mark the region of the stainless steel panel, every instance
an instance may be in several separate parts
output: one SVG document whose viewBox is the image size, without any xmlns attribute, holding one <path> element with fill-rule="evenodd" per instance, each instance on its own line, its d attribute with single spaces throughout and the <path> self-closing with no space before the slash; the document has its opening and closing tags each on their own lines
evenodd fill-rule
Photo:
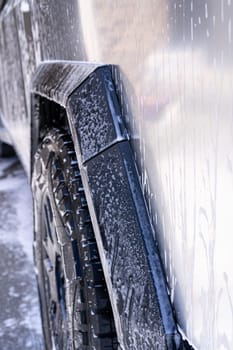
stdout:
<svg viewBox="0 0 233 350">
<path fill-rule="evenodd" d="M 162 1 L 158 0 L 136 1 L 105 1 L 95 0 L 86 2 L 81 0 L 79 6 L 83 37 L 87 60 L 99 61 L 118 64 L 120 69 L 119 92 L 124 90 L 124 111 L 126 120 L 129 125 L 144 190 L 146 194 L 157 235 L 171 291 L 171 298 L 175 306 L 180 327 L 198 349 L 233 349 L 233 313 L 232 235 L 233 221 L 231 212 L 233 203 L 233 151 L 232 86 L 233 82 L 232 57 L 232 31 L 233 5 L 231 0 L 186 1 Z"/>
</svg>

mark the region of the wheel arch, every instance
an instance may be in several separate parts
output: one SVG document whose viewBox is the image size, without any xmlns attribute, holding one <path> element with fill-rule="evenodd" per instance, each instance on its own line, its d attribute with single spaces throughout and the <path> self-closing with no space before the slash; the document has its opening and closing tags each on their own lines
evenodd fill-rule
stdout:
<svg viewBox="0 0 233 350">
<path fill-rule="evenodd" d="M 168 295 L 166 283 L 157 247 L 153 239 L 153 231 L 138 179 L 137 170 L 130 149 L 127 132 L 123 125 L 119 105 L 111 75 L 111 66 L 74 62 L 56 62 L 43 62 L 36 71 L 32 84 L 32 161 L 44 129 L 51 126 L 65 126 L 66 120 L 72 136 L 85 190 L 94 230 L 113 309 L 117 332 L 122 349 L 132 349 L 151 348 L 156 345 L 160 349 L 180 349 L 180 336 L 177 330 L 173 312 Z M 107 166 L 112 161 L 116 170 L 114 171 Z M 114 214 L 125 219 L 114 220 Z M 109 181 L 113 182 L 109 193 Z M 107 219 L 106 215 L 113 219 L 114 223 Z M 143 275 L 143 287 L 140 283 Z M 111 201 L 106 197 L 111 194 Z M 91 114 L 92 118 L 86 118 Z"/>
<path fill-rule="evenodd" d="M 50 61 L 48 62 L 42 62 L 36 70 L 33 76 L 31 87 L 31 166 L 31 170 L 33 165 L 33 158 L 41 139 L 42 139 L 44 130 L 52 125 L 59 127 L 66 123 L 67 116 L 66 110 L 68 98 L 77 87 L 94 71 L 102 65 L 81 62 L 59 61 Z"/>
</svg>

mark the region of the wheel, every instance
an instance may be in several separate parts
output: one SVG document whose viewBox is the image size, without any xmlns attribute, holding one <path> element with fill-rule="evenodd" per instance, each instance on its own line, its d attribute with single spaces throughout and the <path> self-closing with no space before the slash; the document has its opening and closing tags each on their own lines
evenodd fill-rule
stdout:
<svg viewBox="0 0 233 350">
<path fill-rule="evenodd" d="M 101 264 L 86 201 L 84 192 L 72 142 L 67 133 L 54 129 L 47 134 L 36 153 L 33 172 L 32 185 L 34 208 L 35 228 L 34 251 L 37 273 L 44 336 L 46 349 L 95 349 L 104 350 L 117 349 L 117 342 L 112 312 Z"/>
</svg>

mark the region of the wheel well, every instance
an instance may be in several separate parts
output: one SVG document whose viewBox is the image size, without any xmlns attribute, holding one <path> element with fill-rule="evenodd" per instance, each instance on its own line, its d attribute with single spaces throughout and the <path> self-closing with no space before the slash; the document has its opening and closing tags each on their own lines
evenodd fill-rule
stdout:
<svg viewBox="0 0 233 350">
<path fill-rule="evenodd" d="M 53 127 L 55 127 L 65 129 L 63 128 L 68 129 L 68 124 L 67 119 L 66 112 L 65 108 L 51 100 L 48 100 L 48 99 L 44 97 L 38 96 L 39 98 L 39 113 L 40 117 L 39 122 L 39 143 L 43 137 L 44 139 L 45 132 L 49 129 Z"/>
<path fill-rule="evenodd" d="M 64 107 L 53 101 L 45 97 L 35 94 L 32 97 L 32 118 L 31 138 L 32 142 L 31 147 L 31 164 L 33 169 L 34 156 L 37 150 L 38 146 L 41 142 L 45 136 L 48 131 L 52 128 L 57 128 L 62 130 L 66 130 L 70 135 L 66 110 Z"/>
</svg>

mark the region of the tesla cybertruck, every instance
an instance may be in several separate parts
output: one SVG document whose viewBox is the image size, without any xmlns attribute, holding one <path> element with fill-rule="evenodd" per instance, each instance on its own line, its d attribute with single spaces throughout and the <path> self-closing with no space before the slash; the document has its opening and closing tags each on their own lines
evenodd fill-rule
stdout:
<svg viewBox="0 0 233 350">
<path fill-rule="evenodd" d="M 233 186 L 233 28 L 233 2 L 229 0 L 66 0 L 0 0 L 0 136 L 3 150 L 6 143 L 13 146 L 27 173 L 32 189 L 34 213 L 34 249 L 44 337 L 46 349 L 120 349 L 124 350 L 183 349 L 216 350 L 233 349 L 233 276 L 232 272 Z"/>
</svg>

